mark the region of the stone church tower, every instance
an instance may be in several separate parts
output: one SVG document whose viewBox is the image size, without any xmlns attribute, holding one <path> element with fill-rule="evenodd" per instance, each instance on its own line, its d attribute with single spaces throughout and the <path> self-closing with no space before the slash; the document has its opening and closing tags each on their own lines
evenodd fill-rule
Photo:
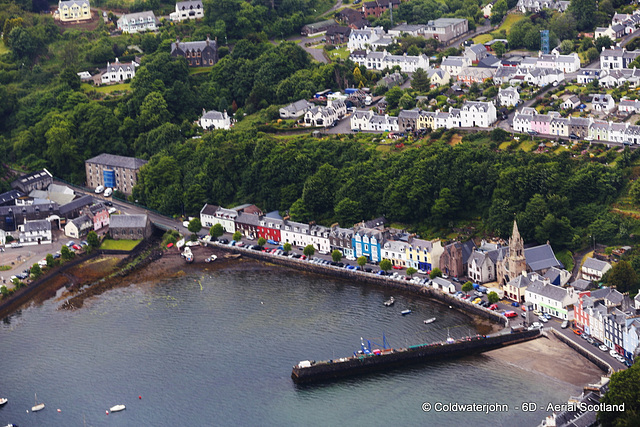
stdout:
<svg viewBox="0 0 640 427">
<path fill-rule="evenodd" d="M 513 231 L 510 239 L 509 240 L 509 250 L 507 256 L 497 261 L 497 279 L 499 284 L 503 285 L 507 283 L 512 279 L 522 274 L 523 271 L 526 271 L 526 259 L 524 253 L 524 243 L 519 233 L 516 221 L 514 219 Z"/>
</svg>

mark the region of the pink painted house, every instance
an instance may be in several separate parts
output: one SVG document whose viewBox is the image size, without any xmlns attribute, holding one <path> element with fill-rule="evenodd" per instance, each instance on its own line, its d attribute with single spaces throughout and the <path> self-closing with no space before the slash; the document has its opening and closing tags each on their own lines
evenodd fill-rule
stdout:
<svg viewBox="0 0 640 427">
<path fill-rule="evenodd" d="M 105 205 L 101 203 L 98 203 L 91 206 L 85 208 L 85 213 L 92 221 L 94 230 L 98 230 L 109 225 L 109 214 Z"/>
<path fill-rule="evenodd" d="M 540 134 L 550 134 L 551 132 L 550 125 L 552 117 L 548 115 L 534 114 L 530 122 L 531 124 L 531 130 L 539 133 Z"/>
</svg>

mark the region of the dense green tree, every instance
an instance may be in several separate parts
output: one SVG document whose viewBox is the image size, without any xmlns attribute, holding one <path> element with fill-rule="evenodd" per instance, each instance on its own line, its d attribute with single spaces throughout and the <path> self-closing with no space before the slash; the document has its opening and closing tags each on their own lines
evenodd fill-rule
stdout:
<svg viewBox="0 0 640 427">
<path fill-rule="evenodd" d="M 150 92 L 145 98 L 141 106 L 139 119 L 141 130 L 147 130 L 154 129 L 169 120 L 170 114 L 165 100 L 160 92 Z"/>
<path fill-rule="evenodd" d="M 202 227 L 202 225 L 200 219 L 196 217 L 197 218 L 193 218 L 189 223 L 187 229 L 191 232 L 196 234 L 201 231 Z"/>
<path fill-rule="evenodd" d="M 430 89 L 430 80 L 425 70 L 418 68 L 412 75 L 411 83 L 411 87 L 415 90 L 423 92 L 428 92 Z"/>
<path fill-rule="evenodd" d="M 361 270 L 363 269 L 366 264 L 368 260 L 366 256 L 359 256 L 356 261 Z"/>
<path fill-rule="evenodd" d="M 380 261 L 379 265 L 380 269 L 386 272 L 390 271 L 392 269 L 392 265 L 391 261 L 387 259 L 384 259 Z"/>
<path fill-rule="evenodd" d="M 572 40 L 564 40 L 561 42 L 560 49 L 562 54 L 568 54 L 572 52 L 574 47 L 574 44 Z"/>
<path fill-rule="evenodd" d="M 607 48 L 611 47 L 614 43 L 610 38 L 609 36 L 599 36 L 595 41 L 595 48 L 600 52 L 601 52 L 603 47 Z"/>
<path fill-rule="evenodd" d="M 432 280 L 433 279 L 437 277 L 442 277 L 443 274 L 441 270 L 437 267 L 434 267 L 429 274 L 429 276 Z"/>
<path fill-rule="evenodd" d="M 599 57 L 600 53 L 598 51 L 595 47 L 592 47 L 587 50 L 587 57 L 590 63 L 591 62 L 596 61 Z"/>
<path fill-rule="evenodd" d="M 332 251 L 331 255 L 334 262 L 338 262 L 341 260 L 343 255 L 341 251 L 336 249 Z"/>
<path fill-rule="evenodd" d="M 603 277 L 602 281 L 609 286 L 615 287 L 619 292 L 623 293 L 631 291 L 637 291 L 638 287 L 638 277 L 632 266 L 626 260 L 621 260 L 612 267 Z"/>
<path fill-rule="evenodd" d="M 472 282 L 468 281 L 467 280 L 462 286 L 461 290 L 464 292 L 469 292 L 473 290 L 473 287 Z"/>
<path fill-rule="evenodd" d="M 224 229 L 220 223 L 217 223 L 210 227 L 209 233 L 213 240 L 216 240 L 224 234 Z"/>
<path fill-rule="evenodd" d="M 55 266 L 55 259 L 53 255 L 51 254 L 47 254 L 45 258 L 47 263 L 47 267 L 51 268 Z"/>
<path fill-rule="evenodd" d="M 303 250 L 303 254 L 307 256 L 308 258 L 312 257 L 315 253 L 315 248 L 313 245 L 309 244 L 310 245 L 305 246 Z"/>
<path fill-rule="evenodd" d="M 492 48 L 494 52 L 498 58 L 502 58 L 504 54 L 505 54 L 507 50 L 505 45 L 504 43 L 499 41 L 493 44 Z"/>
<path fill-rule="evenodd" d="M 363 216 L 360 202 L 352 200 L 349 198 L 345 198 L 336 204 L 334 211 L 336 219 L 338 222 L 344 225 L 349 226 L 361 220 Z"/>
<path fill-rule="evenodd" d="M 549 22 L 549 30 L 554 33 L 556 37 L 560 40 L 571 40 L 575 38 L 577 34 L 577 23 L 573 13 L 555 13 L 551 18 Z"/>
<path fill-rule="evenodd" d="M 417 273 L 417 270 L 415 268 L 411 267 L 409 267 L 406 272 L 406 275 L 410 277 L 414 275 L 413 274 Z"/>
<path fill-rule="evenodd" d="M 232 238 L 234 241 L 239 242 L 242 238 L 242 233 L 239 231 L 237 231 L 233 233 Z"/>
<path fill-rule="evenodd" d="M 39 278 L 42 274 L 42 270 L 39 264 L 38 263 L 34 263 L 31 268 L 30 271 L 30 275 L 35 279 Z"/>
<path fill-rule="evenodd" d="M 500 299 L 498 294 L 496 292 L 492 291 L 488 293 L 487 297 L 490 304 L 494 304 L 498 302 L 499 302 Z"/>
<path fill-rule="evenodd" d="M 624 411 L 606 410 L 597 412 L 597 420 L 603 427 L 624 426 L 634 426 L 640 424 L 640 363 L 636 361 L 630 368 L 613 373 L 610 379 L 608 389 L 600 402 L 604 405 L 624 405 Z"/>
<path fill-rule="evenodd" d="M 571 0 L 570 4 L 567 10 L 569 12 L 575 17 L 577 25 L 577 30 L 582 31 L 590 31 L 594 29 L 596 21 L 595 20 L 597 8 L 595 0 Z"/>
<path fill-rule="evenodd" d="M 69 249 L 66 245 L 63 245 L 61 248 L 61 258 L 64 260 L 68 260 L 74 257 L 74 252 Z"/>
<path fill-rule="evenodd" d="M 257 242 L 258 246 L 259 246 L 263 247 L 267 242 L 265 238 L 261 237 L 259 238 L 258 238 Z"/>
<path fill-rule="evenodd" d="M 292 247 L 291 243 L 287 242 L 283 244 L 283 250 L 286 252 L 291 252 L 292 248 Z"/>
<path fill-rule="evenodd" d="M 87 242 L 90 248 L 94 249 L 95 248 L 99 247 L 100 243 L 100 240 L 96 232 L 92 230 L 88 233 L 87 238 Z"/>
<path fill-rule="evenodd" d="M 494 5 L 491 11 L 491 16 L 490 20 L 492 25 L 499 25 L 504 17 L 508 11 L 508 6 L 506 0 L 498 0 Z"/>
</svg>

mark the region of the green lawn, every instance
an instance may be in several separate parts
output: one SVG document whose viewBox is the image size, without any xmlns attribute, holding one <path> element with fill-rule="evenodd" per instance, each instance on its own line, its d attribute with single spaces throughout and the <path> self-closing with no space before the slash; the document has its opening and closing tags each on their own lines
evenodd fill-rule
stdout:
<svg viewBox="0 0 640 427">
<path fill-rule="evenodd" d="M 331 59 L 339 59 L 344 60 L 348 59 L 350 53 L 345 47 L 341 48 L 340 48 L 332 50 L 327 52 L 328 57 Z"/>
<path fill-rule="evenodd" d="M 87 83 L 83 83 L 82 88 L 85 92 L 89 92 L 94 90 L 100 93 L 112 93 L 118 91 L 130 91 L 130 83 L 126 83 L 113 85 L 95 86 Z"/>
<path fill-rule="evenodd" d="M 100 249 L 111 250 L 125 250 L 129 251 L 136 247 L 142 240 L 117 240 L 107 239 L 102 242 Z"/>
<path fill-rule="evenodd" d="M 203 73 L 210 72 L 213 67 L 213 66 L 209 67 L 196 67 L 190 68 L 189 73 L 189 74 L 193 75 L 194 74 L 198 74 Z"/>
<path fill-rule="evenodd" d="M 483 44 L 489 41 L 493 40 L 493 36 L 490 34 L 482 34 L 473 38 L 473 42 L 476 44 Z"/>
<path fill-rule="evenodd" d="M 513 14 L 509 14 L 501 25 L 494 33 L 497 34 L 501 31 L 499 30 L 505 30 L 507 35 L 508 33 L 509 35 L 510 30 L 513 25 L 525 17 L 522 15 Z"/>
<path fill-rule="evenodd" d="M 7 48 L 4 43 L 0 38 L 0 55 L 2 55 L 9 52 L 8 46 Z"/>
</svg>

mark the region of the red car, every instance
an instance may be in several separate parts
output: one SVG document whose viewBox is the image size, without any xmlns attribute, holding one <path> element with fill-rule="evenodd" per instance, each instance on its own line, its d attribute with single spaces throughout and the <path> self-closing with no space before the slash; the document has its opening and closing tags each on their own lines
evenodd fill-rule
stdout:
<svg viewBox="0 0 640 427">
<path fill-rule="evenodd" d="M 494 304 L 490 305 L 489 309 L 492 310 L 496 310 L 498 309 L 498 305 L 497 304 Z"/>
<path fill-rule="evenodd" d="M 573 332 L 577 335 L 581 335 L 582 333 L 583 332 L 578 329 L 572 329 Z"/>
<path fill-rule="evenodd" d="M 397 265 L 393 265 L 393 267 L 392 268 L 396 270 L 401 270 L 402 268 L 401 266 Z"/>
<path fill-rule="evenodd" d="M 517 314 L 513 311 L 506 311 L 504 314 L 505 317 L 510 318 L 517 317 Z"/>
</svg>

